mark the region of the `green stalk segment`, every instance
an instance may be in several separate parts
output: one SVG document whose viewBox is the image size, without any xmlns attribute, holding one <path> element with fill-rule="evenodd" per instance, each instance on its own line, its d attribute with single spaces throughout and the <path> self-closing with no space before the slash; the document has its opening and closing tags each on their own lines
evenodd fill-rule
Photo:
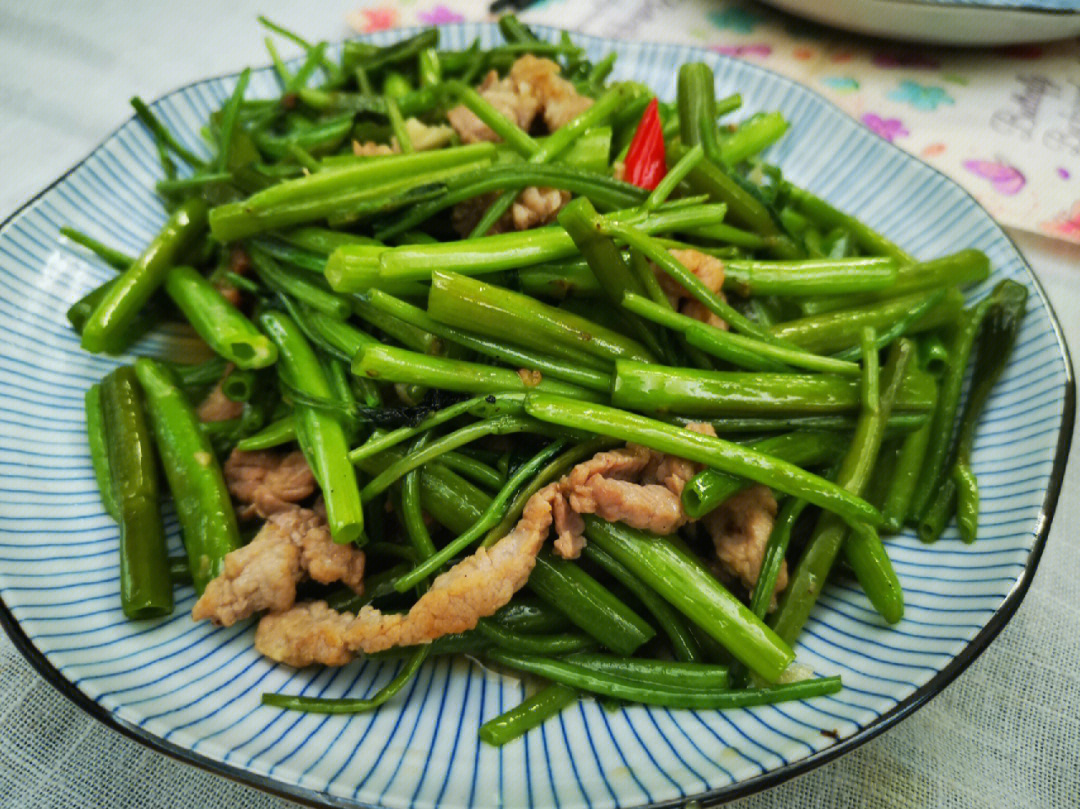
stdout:
<svg viewBox="0 0 1080 809">
<path fill-rule="evenodd" d="M 523 735 L 577 700 L 579 694 L 576 689 L 556 683 L 551 683 L 515 707 L 485 722 L 478 731 L 479 738 L 486 743 L 495 746 L 501 746 Z"/>
<path fill-rule="evenodd" d="M 396 676 L 373 696 L 365 699 L 349 698 L 331 698 L 273 693 L 262 694 L 262 704 L 287 710 L 296 710 L 310 713 L 333 714 L 353 714 L 367 712 L 378 708 L 400 692 L 413 678 L 431 651 L 428 646 L 421 646 L 413 651 Z"/>
<path fill-rule="evenodd" d="M 482 516 L 468 530 L 449 542 L 396 582 L 394 587 L 400 592 L 404 592 L 435 572 L 482 537 L 485 533 L 496 525 L 511 499 L 520 488 L 555 455 L 565 447 L 566 441 L 558 440 L 542 450 L 518 469 L 515 473 L 502 487 L 485 510 Z"/>
<path fill-rule="evenodd" d="M 790 643 L 794 643 L 827 580 L 834 561 L 849 534 L 850 521 L 846 524 L 831 514 L 821 514 L 807 547 L 791 575 L 788 588 L 783 593 L 772 623 L 778 635 Z M 909 341 L 903 340 L 895 344 L 886 363 L 880 388 L 880 405 L 876 412 L 863 409 L 854 435 L 836 476 L 836 484 L 855 495 L 865 490 L 879 453 L 885 424 L 893 404 L 897 399 L 913 347 Z"/>
<path fill-rule="evenodd" d="M 859 409 L 860 393 L 858 379 L 831 374 L 812 374 L 712 371 L 666 367 L 623 360 L 617 363 L 611 403 L 628 410 L 702 418 L 734 416 L 805 416 L 852 413 Z M 904 381 L 896 403 L 898 412 L 928 413 L 933 403 L 933 379 L 922 373 L 911 375 Z"/>
<path fill-rule="evenodd" d="M 196 593 L 200 595 L 211 580 L 222 573 L 225 555 L 242 546 L 229 492 L 209 438 L 201 430 L 197 416 L 165 367 L 150 358 L 140 358 L 135 365 L 135 370 L 146 396 L 147 409 L 159 452 L 181 524 L 183 540 Z"/>
<path fill-rule="evenodd" d="M 840 227 L 852 234 L 857 244 L 868 254 L 891 257 L 901 264 L 912 264 L 914 259 L 901 248 L 857 219 L 834 208 L 824 200 L 801 188 L 790 186 L 789 191 L 791 200 L 801 212 L 821 225 L 824 230 Z"/>
<path fill-rule="evenodd" d="M 561 227 L 544 227 L 438 244 L 406 245 L 390 248 L 362 245 L 341 246 L 331 255 L 324 272 L 333 289 L 344 292 L 361 292 L 373 287 L 392 291 L 390 285 L 408 281 L 429 281 L 434 269 L 471 275 L 477 275 L 521 268 L 573 257 L 578 253 L 573 241 Z M 635 224 L 645 233 L 676 231 L 693 233 L 717 224 L 723 218 L 726 208 L 722 205 L 696 205 L 691 208 L 662 209 L 648 214 L 634 208 L 605 215 L 605 221 Z"/>
<path fill-rule="evenodd" d="M 226 243 L 269 230 L 323 220 L 341 214 L 350 214 L 364 204 L 382 201 L 410 190 L 489 164 L 496 153 L 494 144 L 485 143 L 409 154 L 384 156 L 326 168 L 316 173 L 273 185 L 242 201 L 217 206 L 210 211 L 209 223 L 212 236 L 220 242 Z"/>
<path fill-rule="evenodd" d="M 328 522 L 335 542 L 360 542 L 363 537 L 363 512 L 355 472 L 347 457 L 348 448 L 345 430 L 337 415 L 314 405 L 296 401 L 293 406 L 297 438 L 322 492 L 326 505 Z M 297 325 L 284 313 L 267 311 L 259 319 L 260 325 L 279 349 L 278 375 L 287 388 L 317 400 L 331 401 L 335 399 L 333 389 L 320 362 Z"/>
<path fill-rule="evenodd" d="M 277 361 L 277 348 L 202 275 L 189 266 L 177 266 L 168 271 L 165 280 L 165 290 L 188 319 L 192 326 L 214 351 L 242 369 L 267 367 Z"/>
<path fill-rule="evenodd" d="M 629 441 L 672 455 L 701 463 L 721 471 L 740 476 L 807 500 L 850 521 L 864 521 L 876 526 L 882 522 L 879 511 L 863 500 L 838 486 L 792 464 L 716 437 L 701 434 L 613 407 L 581 402 L 544 394 L 530 394 L 525 401 L 526 412 L 538 419 L 573 429 L 580 429 Z"/>
<path fill-rule="evenodd" d="M 612 380 L 610 374 L 553 357 L 548 354 L 514 347 L 496 339 L 488 338 L 438 322 L 421 309 L 380 290 L 372 290 L 366 295 L 371 306 L 448 341 L 501 361 L 512 368 L 521 368 L 539 371 L 545 375 L 602 393 L 610 391 Z"/>
<path fill-rule="evenodd" d="M 840 433 L 801 430 L 760 439 L 748 444 L 749 448 L 804 468 L 830 462 L 843 453 L 848 444 L 848 437 Z M 691 518 L 699 519 L 712 511 L 730 497 L 751 485 L 750 481 L 711 469 L 705 469 L 688 481 L 681 496 L 684 509 Z"/>
<path fill-rule="evenodd" d="M 117 523 L 120 519 L 120 511 L 112 486 L 109 464 L 109 451 L 103 417 L 101 394 L 101 385 L 98 383 L 93 385 L 87 390 L 84 398 L 87 429 L 87 438 L 91 461 L 102 502 L 105 512 Z"/>
<path fill-rule="evenodd" d="M 437 271 L 432 274 L 432 290 L 429 297 L 428 312 L 431 317 L 448 325 L 477 332 L 547 353 L 556 353 L 565 359 L 579 359 L 583 354 L 602 362 L 623 358 L 651 362 L 652 356 L 640 343 L 626 336 L 576 315 L 520 294 L 461 275 Z"/>
<path fill-rule="evenodd" d="M 794 659 L 792 650 L 734 596 L 697 560 L 681 549 L 676 543 L 618 524 L 609 523 L 590 515 L 585 515 L 586 537 L 626 567 L 711 637 L 720 643 L 749 668 L 769 682 L 774 682 Z"/>
<path fill-rule="evenodd" d="M 419 467 L 443 453 L 489 435 L 504 435 L 528 431 L 537 431 L 538 424 L 530 417 L 513 415 L 500 415 L 483 421 L 475 422 L 428 443 L 421 449 L 390 465 L 366 484 L 360 494 L 363 501 L 368 502 L 410 471 Z"/>
<path fill-rule="evenodd" d="M 1026 309 L 1028 291 L 1022 284 L 1007 280 L 1000 282 L 988 298 L 991 302 L 982 323 L 977 339 L 976 356 L 969 395 L 949 455 L 951 465 L 926 510 L 928 516 L 919 521 L 920 538 L 927 542 L 937 539 L 955 508 L 961 540 L 971 543 L 976 539 L 979 507 L 979 495 L 977 481 L 971 467 L 971 456 L 979 419 L 994 386 L 1003 372 L 1013 349 Z"/>
<path fill-rule="evenodd" d="M 801 307 L 805 315 L 819 314 L 888 299 L 888 298 L 952 286 L 965 286 L 983 281 L 989 276 L 990 266 L 988 257 L 979 250 L 966 249 L 953 254 L 923 262 L 902 265 L 898 267 L 895 284 L 877 292 L 867 291 L 851 295 L 828 295 L 802 302 Z M 860 259 L 865 261 L 874 259 Z"/>
<path fill-rule="evenodd" d="M 859 257 L 834 259 L 808 259 L 788 261 L 733 260 L 725 262 L 724 289 L 744 296 L 757 295 L 779 295 L 789 297 L 828 295 L 843 295 L 893 289 L 898 277 L 896 260 L 886 257 Z"/>
<path fill-rule="evenodd" d="M 515 370 L 465 361 L 433 356 L 385 345 L 373 345 L 361 350 L 353 361 L 352 371 L 356 376 L 376 381 L 423 385 L 441 389 L 476 394 L 517 392 L 524 393 L 535 390 L 591 400 L 602 398 L 596 392 L 554 379 L 541 378 L 535 385 Z"/>
<path fill-rule="evenodd" d="M 120 599 L 124 614 L 131 619 L 153 618 L 169 614 L 173 608 L 173 597 L 163 525 L 159 505 L 158 482 L 159 473 L 152 435 L 144 413 L 143 395 L 133 368 L 127 366 L 116 369 L 101 382 L 101 404 L 112 490 L 119 510 Z"/>
<path fill-rule="evenodd" d="M 643 619 L 589 575 L 576 562 L 559 559 L 544 549 L 537 558 L 536 565 L 529 577 L 529 588 L 545 602 L 563 611 L 572 622 L 606 647 L 619 654 L 628 656 L 655 635 L 655 630 Z"/>
<path fill-rule="evenodd" d="M 577 688 L 615 699 L 674 708 L 705 710 L 718 710 L 767 704 L 797 699 L 803 699 L 835 693 L 841 689 L 840 677 L 836 677 L 808 680 L 765 688 L 732 690 L 700 689 L 682 688 L 649 683 L 642 684 L 633 680 L 591 670 L 586 667 L 554 658 L 535 657 L 489 649 L 487 656 L 496 662 Z"/>
<path fill-rule="evenodd" d="M 858 345 L 861 330 L 868 326 L 879 332 L 886 332 L 891 325 L 936 292 L 931 291 L 907 295 L 861 306 L 807 317 L 778 324 L 770 329 L 773 335 L 815 353 L 831 353 Z M 929 330 L 955 321 L 963 310 L 964 296 L 956 289 L 949 289 L 943 300 L 910 327 L 912 332 Z"/>
<path fill-rule="evenodd" d="M 96 353 L 108 350 L 115 339 L 127 329 L 163 282 L 168 271 L 179 254 L 204 231 L 206 224 L 206 206 L 200 199 L 191 198 L 179 206 L 169 218 L 160 232 L 132 264 L 109 287 L 83 325 L 81 345 L 85 350 Z"/>
<path fill-rule="evenodd" d="M 748 370 L 763 371 L 785 371 L 794 368 L 851 376 L 859 375 L 859 366 L 851 362 L 813 354 L 726 331 L 673 311 L 670 307 L 628 292 L 621 301 L 623 307 L 643 317 L 683 334 L 689 344 L 711 355 Z"/>
</svg>

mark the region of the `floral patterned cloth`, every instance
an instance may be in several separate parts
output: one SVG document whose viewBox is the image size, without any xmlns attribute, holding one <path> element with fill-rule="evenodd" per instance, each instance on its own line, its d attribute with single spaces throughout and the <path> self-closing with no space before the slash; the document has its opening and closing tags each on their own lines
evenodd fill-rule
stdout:
<svg viewBox="0 0 1080 809">
<path fill-rule="evenodd" d="M 911 46 L 866 39 L 796 19 L 747 0 L 544 0 L 522 12 L 522 19 L 605 36 L 686 42 L 755 62 L 800 81 L 826 96 L 877 134 L 945 172 L 971 192 L 1001 223 L 1080 243 L 1080 39 L 1044 45 L 974 50 Z M 362 32 L 409 24 L 437 24 L 488 18 L 489 0 L 446 0 L 440 3 L 403 0 L 365 4 L 350 15 L 350 25 Z"/>
</svg>

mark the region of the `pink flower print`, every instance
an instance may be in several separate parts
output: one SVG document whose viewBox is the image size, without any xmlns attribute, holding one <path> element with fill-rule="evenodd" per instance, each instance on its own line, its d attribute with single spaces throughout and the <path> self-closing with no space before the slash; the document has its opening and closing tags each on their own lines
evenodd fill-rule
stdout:
<svg viewBox="0 0 1080 809">
<path fill-rule="evenodd" d="M 725 46 L 719 45 L 711 46 L 710 50 L 723 55 L 737 57 L 758 56 L 763 58 L 768 56 L 772 53 L 772 49 L 770 45 L 763 43 L 758 44 L 731 46 Z"/>
<path fill-rule="evenodd" d="M 862 122 L 873 132 L 889 142 L 893 142 L 895 138 L 911 134 L 903 125 L 899 119 L 894 118 L 884 119 L 877 115 L 872 113 L 867 113 L 862 118 Z"/>
<path fill-rule="evenodd" d="M 460 22 L 464 20 L 464 16 L 453 11 L 445 5 L 440 4 L 428 11 L 418 13 L 419 20 L 425 24 L 430 25 L 440 25 Z"/>
<path fill-rule="evenodd" d="M 1049 220 L 1041 224 L 1041 228 L 1051 235 L 1080 242 L 1080 201 L 1076 201 L 1070 212 L 1062 212 L 1057 219 Z"/>
<path fill-rule="evenodd" d="M 995 161 L 973 160 L 964 161 L 963 166 L 968 170 L 981 177 L 990 181 L 996 191 L 1004 195 L 1013 196 L 1020 192 L 1026 185 L 1026 179 L 1023 173 L 1017 168 L 1005 162 L 1002 158 L 998 157 Z"/>
<path fill-rule="evenodd" d="M 397 10 L 391 6 L 380 6 L 369 8 L 363 8 L 350 12 L 347 16 L 347 21 L 352 28 L 360 33 L 371 33 L 393 27 L 397 21 Z"/>
</svg>

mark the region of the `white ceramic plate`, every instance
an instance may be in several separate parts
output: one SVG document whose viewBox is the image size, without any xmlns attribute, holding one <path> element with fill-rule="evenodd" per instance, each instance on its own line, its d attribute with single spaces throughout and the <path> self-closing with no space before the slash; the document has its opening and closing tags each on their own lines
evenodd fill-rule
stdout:
<svg viewBox="0 0 1080 809">
<path fill-rule="evenodd" d="M 975 297 L 1006 276 L 1026 284 L 1033 294 L 1013 359 L 991 399 L 977 439 L 974 461 L 984 496 L 977 544 L 965 547 L 952 532 L 930 548 L 905 535 L 888 546 L 907 596 L 907 617 L 896 628 L 883 627 L 856 586 L 828 586 L 797 648 L 799 659 L 822 675 L 842 674 L 846 688 L 835 697 L 729 712 L 667 710 L 635 706 L 612 712 L 587 699 L 503 749 L 487 748 L 476 739 L 479 724 L 523 699 L 522 684 L 459 659 L 430 661 L 402 696 L 371 715 L 332 717 L 283 712 L 259 705 L 260 693 L 273 690 L 330 696 L 370 694 L 394 675 L 393 662 L 299 671 L 272 664 L 253 651 L 251 625 L 221 629 L 189 620 L 193 591 L 181 587 L 173 617 L 135 624 L 122 618 L 117 596 L 117 530 L 100 506 L 84 440 L 83 391 L 117 362 L 83 353 L 63 317 L 67 306 L 110 274 L 56 235 L 68 223 L 135 253 L 165 218 L 151 188 L 160 171 L 151 139 L 134 120 L 123 125 L 87 158 L 3 224 L 0 238 L 0 618 L 20 649 L 51 683 L 103 722 L 153 747 L 224 775 L 310 803 L 338 806 L 417 807 L 625 807 L 681 802 L 694 795 L 712 803 L 771 785 L 850 749 L 911 712 L 958 674 L 1000 630 L 1022 598 L 1037 564 L 1061 481 L 1072 426 L 1073 388 L 1070 363 L 1050 307 L 1014 245 L 973 199 L 950 180 L 884 141 L 805 88 L 759 67 L 688 47 L 578 38 L 593 58 L 617 50 L 616 77 L 644 80 L 666 98 L 674 97 L 677 64 L 703 59 L 715 67 L 719 93 L 742 92 L 749 111 L 779 109 L 792 121 L 791 133 L 771 154 L 792 179 L 859 215 L 920 257 L 931 257 L 971 245 L 988 253 L 994 274 Z M 199 149 L 198 127 L 235 86 L 232 76 L 198 82 L 161 98 L 153 107 L 189 147 Z M 444 27 L 443 47 L 463 47 L 476 35 L 490 45 L 499 40 L 494 25 Z M 252 76 L 252 93 L 277 94 L 271 71 Z M 383 44 L 408 32 L 386 32 L 373 38 Z M 175 340 L 159 334 L 156 349 Z"/>
<path fill-rule="evenodd" d="M 1027 43 L 1069 38 L 1080 35 L 1080 3 L 1075 0 L 826 0 L 764 0 L 769 4 L 815 21 L 869 35 L 931 43 L 959 45 L 998 45 Z"/>
</svg>

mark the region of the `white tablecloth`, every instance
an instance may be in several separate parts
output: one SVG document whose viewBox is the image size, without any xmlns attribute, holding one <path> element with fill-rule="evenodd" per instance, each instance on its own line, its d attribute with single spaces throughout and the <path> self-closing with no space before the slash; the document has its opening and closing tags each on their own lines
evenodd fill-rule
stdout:
<svg viewBox="0 0 1080 809">
<path fill-rule="evenodd" d="M 997 809 L 1080 806 L 1080 552 L 1080 465 L 1071 459 L 1056 517 L 1035 582 L 1015 617 L 989 649 L 943 693 L 897 727 L 841 759 L 793 781 L 735 804 L 741 808 L 792 807 Z M 70 2 L 25 1 L 0 5 L 0 220 L 89 152 L 131 113 L 126 101 L 133 93 L 151 99 L 189 81 L 267 61 L 255 16 L 262 12 L 312 38 L 338 39 L 348 34 L 344 21 L 355 0 L 290 3 L 279 0 L 191 0 L 171 4 L 116 0 Z M 156 754 L 87 718 L 39 677 L 4 638 L 0 639 L 0 807 L 286 807 L 294 805 Z M 1071 345 L 1080 347 L 1080 248 L 1025 234 L 1013 234 L 1048 292 Z"/>
</svg>

